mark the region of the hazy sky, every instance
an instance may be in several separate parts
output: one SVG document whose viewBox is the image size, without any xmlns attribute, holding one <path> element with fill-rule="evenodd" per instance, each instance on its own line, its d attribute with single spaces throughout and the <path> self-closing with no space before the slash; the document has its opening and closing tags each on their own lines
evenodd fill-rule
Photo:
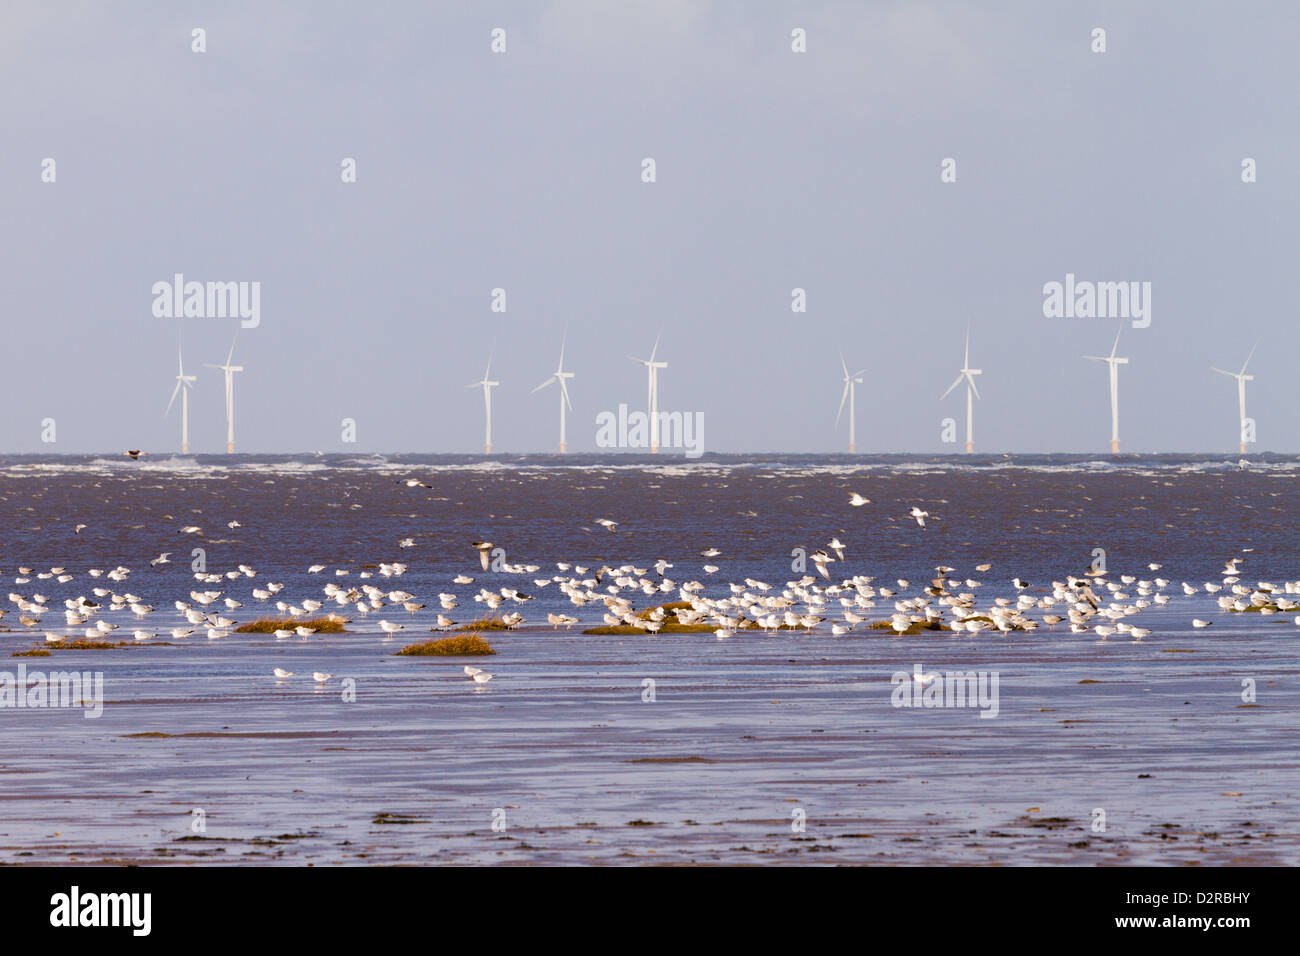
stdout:
<svg viewBox="0 0 1300 956">
<path fill-rule="evenodd" d="M 261 282 L 261 325 L 240 332 L 235 355 L 238 451 L 467 452 L 482 448 L 483 406 L 476 382 L 494 348 L 494 444 L 499 452 L 551 450 L 558 439 L 555 391 L 529 392 L 552 372 L 566 327 L 571 384 L 570 451 L 595 451 L 596 413 L 645 403 L 644 357 L 662 326 L 660 407 L 704 414 L 708 451 L 843 451 L 848 420 L 836 427 L 841 347 L 852 369 L 869 368 L 857 397 L 858 451 L 942 452 L 940 419 L 965 417 L 960 390 L 938 401 L 960 368 L 967 322 L 982 395 L 975 417 L 977 451 L 1106 451 L 1110 430 L 1106 368 L 1081 357 L 1109 352 L 1118 321 L 1044 318 L 1042 285 L 1065 278 L 1152 282 L 1151 326 L 1126 329 L 1120 344 L 1121 450 L 1236 452 L 1236 385 L 1208 367 L 1238 368 L 1259 336 L 1246 410 L 1258 422 L 1259 450 L 1300 452 L 1295 279 L 1300 140 L 1295 127 L 1300 4 L 1223 2 L 1005 3 L 538 0 L 534 2 L 6 2 L 0 5 L 0 201 L 5 374 L 0 381 L 0 452 L 173 451 L 179 444 L 178 408 L 162 418 L 174 382 L 178 336 L 198 381 L 191 398 L 191 451 L 225 448 L 221 373 L 236 320 L 154 318 L 152 284 L 179 272 L 192 280 Z M 343 417 L 357 420 L 358 443 L 340 442 Z M 793 288 L 807 289 L 807 314 L 790 311 Z M 340 182 L 344 157 L 357 159 L 357 183 Z M 957 182 L 939 181 L 943 158 L 957 160 Z M 56 419 L 57 443 L 41 443 L 42 419 Z M 1256 159 L 1258 182 L 1242 183 L 1243 158 Z M 791 52 L 793 29 L 807 30 L 807 53 Z M 191 52 L 193 28 L 206 29 L 206 53 Z M 1091 52 L 1093 28 L 1106 29 L 1106 53 Z M 506 53 L 491 52 L 493 28 L 506 30 Z M 643 158 L 655 159 L 657 182 L 642 183 Z M 496 287 L 507 290 L 507 312 L 490 310 Z M 56 183 L 41 182 L 44 158 L 56 160 Z"/>
</svg>

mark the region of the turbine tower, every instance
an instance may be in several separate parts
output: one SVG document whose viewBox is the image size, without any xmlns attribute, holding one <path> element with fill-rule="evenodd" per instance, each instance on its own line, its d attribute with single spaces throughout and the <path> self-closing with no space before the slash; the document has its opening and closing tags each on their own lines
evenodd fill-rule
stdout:
<svg viewBox="0 0 1300 956">
<path fill-rule="evenodd" d="M 1119 418 L 1118 403 L 1118 366 L 1128 364 L 1129 359 L 1125 357 L 1116 357 L 1116 353 L 1119 339 L 1123 326 L 1121 325 L 1116 337 L 1110 357 L 1085 356 L 1088 360 L 1106 362 L 1109 367 L 1110 395 L 1112 424 L 1111 453 L 1117 455 L 1119 448 L 1118 422 Z"/>
<path fill-rule="evenodd" d="M 559 403 L 560 433 L 559 452 L 564 455 L 567 449 L 566 440 L 566 405 L 571 411 L 572 407 L 567 390 L 566 380 L 574 377 L 575 373 L 563 371 L 563 362 L 565 345 L 563 339 L 559 362 L 556 370 L 553 375 L 534 389 L 533 394 L 553 383 L 559 382 Z"/>
<path fill-rule="evenodd" d="M 849 441 L 848 450 L 850 454 L 855 453 L 855 385 L 864 382 L 860 376 L 865 373 L 865 369 L 851 375 L 848 372 L 842 352 L 840 354 L 842 368 L 844 375 L 844 389 L 836 419 L 837 426 L 843 412 L 846 400 L 849 406 Z"/>
<path fill-rule="evenodd" d="M 490 455 L 492 451 L 491 425 L 492 421 L 491 412 L 491 388 L 498 386 L 500 382 L 489 379 L 490 372 L 491 356 L 490 357 L 482 380 L 465 386 L 469 388 L 482 387 L 484 396 L 486 416 L 485 441 L 485 454 Z"/>
<path fill-rule="evenodd" d="M 1254 376 L 1246 374 L 1246 369 L 1259 343 L 1258 339 L 1238 374 L 1232 373 L 1212 366 L 1212 370 L 1220 374 L 1236 379 L 1238 384 L 1239 418 L 1240 431 L 1239 436 L 1239 453 L 1243 455 L 1246 453 L 1246 443 L 1245 439 L 1246 423 L 1245 401 L 1246 391 L 1246 382 L 1254 380 Z"/>
<path fill-rule="evenodd" d="M 188 454 L 188 392 L 196 380 L 196 376 L 186 376 L 184 372 L 180 346 L 178 344 L 178 370 L 177 383 L 164 413 L 164 418 L 168 415 L 178 393 L 182 396 L 182 408 L 181 412 L 182 422 L 181 453 Z"/>
<path fill-rule="evenodd" d="M 232 341 L 232 345 L 225 364 L 221 365 L 206 364 L 206 367 L 222 370 L 225 376 L 225 396 L 227 427 L 227 453 L 232 454 L 234 450 L 234 398 L 233 377 L 234 373 L 244 371 L 243 367 L 230 365 L 236 341 Z"/>
<path fill-rule="evenodd" d="M 657 348 L 662 334 L 662 330 L 657 337 L 649 359 L 641 359 L 629 356 L 634 361 L 639 362 L 647 368 L 648 374 L 648 408 L 650 432 L 650 454 L 656 454 L 658 449 L 658 430 L 659 426 L 658 413 L 658 370 L 669 367 L 667 362 L 656 361 Z"/>
<path fill-rule="evenodd" d="M 982 370 L 969 368 L 969 328 L 968 326 L 964 364 L 958 377 L 945 393 L 941 397 L 941 401 L 965 380 L 967 384 L 966 419 L 966 441 L 965 450 L 966 454 L 971 454 L 973 450 L 973 398 L 980 398 L 974 379 L 976 375 L 982 374 Z"/>
</svg>

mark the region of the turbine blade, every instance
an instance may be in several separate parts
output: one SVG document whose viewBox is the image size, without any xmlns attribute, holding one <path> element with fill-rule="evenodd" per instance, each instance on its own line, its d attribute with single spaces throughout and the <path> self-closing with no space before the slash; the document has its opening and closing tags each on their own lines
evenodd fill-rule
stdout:
<svg viewBox="0 0 1300 956">
<path fill-rule="evenodd" d="M 949 388 L 941 395 L 940 400 L 945 398 L 963 381 L 964 373 L 959 375 Z"/>
<path fill-rule="evenodd" d="M 1244 375 L 1247 367 L 1262 339 L 1258 339 L 1252 349 L 1242 367 L 1240 374 Z"/>
<path fill-rule="evenodd" d="M 1238 373 L 1232 373 L 1228 371 L 1223 370 L 1216 367 L 1211 367 L 1211 370 L 1218 373 L 1229 377 L 1236 378 L 1238 377 Z"/>
<path fill-rule="evenodd" d="M 169 413 L 170 409 L 182 386 L 182 382 L 179 378 L 164 413 L 164 419 Z"/>
<path fill-rule="evenodd" d="M 545 381 L 531 391 L 534 393 L 546 387 L 551 384 L 557 380 L 555 376 L 553 375 Z"/>
<path fill-rule="evenodd" d="M 656 338 L 654 346 L 650 357 L 650 361 L 654 361 L 657 352 L 657 348 L 661 338 L 662 334 L 662 327 L 659 333 Z"/>
<path fill-rule="evenodd" d="M 976 398 L 982 400 L 973 376 L 968 372 L 963 375 L 968 381 L 973 392 Z"/>
<path fill-rule="evenodd" d="M 849 375 L 844 357 L 841 350 L 840 355 L 842 368 L 845 380 L 849 379 Z"/>
<path fill-rule="evenodd" d="M 845 382 L 841 400 L 837 413 L 836 420 L 837 426 L 841 417 L 844 407 L 849 395 L 850 387 L 850 382 L 846 380 Z"/>
<path fill-rule="evenodd" d="M 559 381 L 562 394 L 563 394 L 564 400 L 569 410 L 572 410 L 572 404 L 567 390 L 567 386 L 564 379 L 560 378 Z"/>
<path fill-rule="evenodd" d="M 1113 358 L 1116 356 L 1117 348 L 1119 339 L 1122 332 L 1123 325 L 1121 324 L 1117 333 L 1110 357 Z"/>
</svg>

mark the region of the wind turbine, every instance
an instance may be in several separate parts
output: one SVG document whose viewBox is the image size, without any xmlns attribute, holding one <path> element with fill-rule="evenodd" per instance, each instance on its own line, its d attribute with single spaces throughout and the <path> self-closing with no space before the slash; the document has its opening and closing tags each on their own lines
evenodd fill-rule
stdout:
<svg viewBox="0 0 1300 956">
<path fill-rule="evenodd" d="M 558 382 L 559 386 L 560 426 L 560 437 L 559 450 L 561 454 L 566 453 L 566 405 L 571 411 L 572 407 L 569 397 L 565 380 L 574 377 L 575 373 L 563 371 L 564 342 L 563 339 L 559 362 L 556 370 L 551 377 L 531 391 L 535 393 L 553 383 Z"/>
<path fill-rule="evenodd" d="M 865 369 L 851 375 L 848 372 L 844 358 L 841 351 L 840 355 L 844 378 L 844 389 L 836 419 L 837 426 L 847 400 L 849 407 L 849 443 L 848 450 L 850 454 L 855 453 L 855 385 L 863 382 L 861 375 L 865 373 Z"/>
<path fill-rule="evenodd" d="M 485 445 L 485 454 L 490 455 L 492 451 L 491 426 L 491 388 L 498 386 L 501 382 L 489 380 L 491 359 L 491 354 L 482 380 L 465 386 L 469 388 L 482 387 L 484 396 L 486 416 Z"/>
<path fill-rule="evenodd" d="M 188 454 L 188 391 L 196 380 L 196 375 L 185 376 L 183 369 L 183 361 L 179 344 L 178 345 L 178 370 L 177 383 L 164 414 L 164 418 L 168 414 L 179 392 L 182 398 L 182 427 L 181 454 Z"/>
<path fill-rule="evenodd" d="M 244 371 L 243 367 L 230 365 L 236 341 L 232 340 L 232 345 L 225 364 L 221 365 L 206 364 L 205 366 L 223 371 L 225 376 L 225 395 L 227 426 L 227 453 L 232 454 L 234 450 L 234 410 L 233 377 L 234 373 Z"/>
<path fill-rule="evenodd" d="M 662 330 L 657 337 L 649 359 L 641 359 L 629 356 L 630 359 L 646 366 L 648 373 L 648 412 L 650 420 L 650 454 L 656 454 L 658 449 L 658 369 L 668 368 L 668 363 L 655 360 L 658 345 L 662 334 Z"/>
<path fill-rule="evenodd" d="M 940 400 L 947 397 L 964 379 L 967 383 L 966 420 L 966 453 L 971 454 L 973 450 L 973 398 L 980 398 L 973 376 L 982 374 L 982 370 L 969 368 L 969 327 L 967 328 L 965 357 L 962 370 L 956 380 L 942 396 Z"/>
<path fill-rule="evenodd" d="M 1245 432 L 1246 413 L 1245 408 L 1246 382 L 1254 380 L 1254 375 L 1246 375 L 1246 369 L 1259 343 L 1258 339 L 1238 374 L 1232 373 L 1213 366 L 1211 370 L 1237 380 L 1239 405 L 1240 425 L 1240 440 L 1239 453 L 1244 455 L 1246 451 Z"/>
<path fill-rule="evenodd" d="M 1112 425 L 1111 454 L 1117 454 L 1119 447 L 1118 424 L 1119 417 L 1118 408 L 1118 366 L 1128 364 L 1129 359 L 1125 357 L 1116 357 L 1116 353 L 1119 339 L 1123 326 L 1121 325 L 1116 337 L 1110 357 L 1084 356 L 1089 360 L 1105 362 L 1109 365 L 1109 373 Z"/>
</svg>

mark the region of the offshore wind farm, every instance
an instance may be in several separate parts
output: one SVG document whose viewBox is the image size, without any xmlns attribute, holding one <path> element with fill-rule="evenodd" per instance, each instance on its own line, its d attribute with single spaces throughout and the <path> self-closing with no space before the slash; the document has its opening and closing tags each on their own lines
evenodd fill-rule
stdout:
<svg viewBox="0 0 1300 956">
<path fill-rule="evenodd" d="M 659 454 L 658 435 L 670 429 L 669 414 L 659 409 L 659 374 L 669 363 L 657 359 L 663 333 L 659 332 L 646 359 L 627 356 L 646 369 L 647 377 L 644 414 L 651 427 L 646 449 L 651 454 Z M 974 402 L 981 398 L 975 377 L 984 374 L 984 370 L 970 367 L 970 328 L 966 332 L 962 367 L 953 383 L 939 396 L 940 404 L 959 387 L 965 385 L 964 452 L 970 455 L 974 450 Z M 857 452 L 857 387 L 864 384 L 867 368 L 850 373 L 842 350 L 838 355 L 843 387 L 833 424 L 837 428 L 846 417 L 848 433 L 847 452 L 851 455 Z M 564 368 L 567 335 L 562 338 L 557 368 L 541 383 L 530 390 L 533 395 L 555 384 L 559 409 L 559 455 L 568 451 L 568 416 L 574 409 L 567 382 L 577 374 Z M 1085 356 L 1086 360 L 1106 364 L 1108 372 L 1110 432 L 1109 451 L 1113 456 L 1120 453 L 1119 420 L 1119 369 L 1129 364 L 1129 358 L 1117 355 L 1122 327 L 1116 333 L 1109 356 Z M 1253 345 L 1240 371 L 1230 372 L 1211 365 L 1211 371 L 1235 379 L 1238 389 L 1239 456 L 1245 456 L 1256 441 L 1256 420 L 1246 417 L 1246 384 L 1255 378 L 1246 372 L 1262 339 Z M 234 453 L 234 373 L 245 371 L 243 366 L 233 366 L 234 341 L 223 364 L 205 363 L 205 367 L 223 372 L 225 403 L 225 451 Z M 184 374 L 183 355 L 179 351 L 176 384 L 164 414 L 168 415 L 178 395 L 181 400 L 181 431 L 180 454 L 189 454 L 189 395 L 197 377 Z M 481 378 L 464 386 L 482 391 L 484 423 L 483 454 L 494 455 L 492 432 L 492 390 L 503 384 L 490 376 L 493 359 L 490 355 Z M 941 435 L 935 449 L 942 452 L 944 443 L 956 442 Z M 509 450 L 517 454 L 539 451 L 535 446 Z M 462 406 L 456 414 L 468 417 L 471 409 Z M 587 419 L 593 433 L 597 427 L 594 418 Z M 874 448 L 874 453 L 889 453 L 885 448 Z M 1003 450 L 1006 455 L 1017 452 L 1014 447 Z M 526 400 L 515 395 L 517 406 Z M 606 408 L 615 403 L 607 400 Z"/>
</svg>

